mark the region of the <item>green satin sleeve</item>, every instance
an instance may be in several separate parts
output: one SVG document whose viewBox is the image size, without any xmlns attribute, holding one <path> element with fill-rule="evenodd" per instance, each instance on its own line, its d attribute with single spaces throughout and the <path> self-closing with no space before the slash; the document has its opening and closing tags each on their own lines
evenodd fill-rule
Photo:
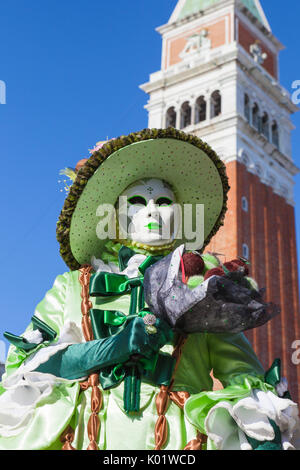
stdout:
<svg viewBox="0 0 300 470">
<path fill-rule="evenodd" d="M 270 391 L 274 392 L 274 388 L 266 383 L 258 377 L 245 374 L 239 376 L 235 376 L 234 383 L 221 390 L 219 390 L 197 394 L 188 399 L 185 405 L 185 414 L 190 423 L 202 432 L 206 434 L 205 423 L 206 417 L 210 409 L 222 401 L 229 401 L 233 404 L 246 397 L 250 396 L 252 389 L 259 389 L 266 392 Z"/>
<path fill-rule="evenodd" d="M 237 334 L 210 334 L 206 333 L 206 338 L 209 357 L 214 376 L 222 383 L 225 389 L 214 391 L 202 392 L 193 396 L 187 400 L 185 407 L 185 413 L 188 420 L 201 431 L 205 433 L 205 419 L 210 409 L 220 402 L 225 400 L 234 403 L 244 398 L 248 397 L 253 389 L 259 389 L 266 392 L 269 391 L 275 392 L 274 387 L 264 382 L 264 370 L 251 345 L 243 333 Z"/>
<path fill-rule="evenodd" d="M 251 345 L 243 333 L 238 334 L 207 334 L 208 349 L 212 368 L 215 377 L 220 380 L 224 388 L 238 380 L 238 376 L 246 374 L 259 377 L 262 381 L 264 378 L 264 370 Z"/>
<path fill-rule="evenodd" d="M 57 333 L 57 339 L 64 324 L 64 312 L 67 286 L 69 281 L 69 273 L 65 273 L 65 274 L 57 276 L 53 286 L 46 294 L 44 298 L 37 306 L 35 310 L 34 315 L 38 317 Z M 27 352 L 11 345 L 8 352 L 6 364 L 6 371 L 3 377 L 3 379 L 15 372 L 25 360 L 30 356 L 43 347 L 47 346 L 50 342 L 46 342 L 39 345 L 33 349 Z M 30 331 L 33 329 L 33 325 L 31 322 L 25 331 Z"/>
<path fill-rule="evenodd" d="M 167 323 L 160 319 L 156 319 L 157 334 L 148 334 L 142 318 L 136 317 L 125 329 L 118 334 L 105 338 L 77 344 L 70 345 L 67 349 L 60 351 L 50 358 L 47 362 L 40 365 L 36 370 L 37 372 L 48 373 L 67 379 L 74 380 L 80 378 L 100 369 L 101 370 L 109 366 L 126 363 L 132 355 L 138 354 L 149 359 L 154 359 L 160 348 L 168 342 L 172 336 L 172 332 Z"/>
</svg>

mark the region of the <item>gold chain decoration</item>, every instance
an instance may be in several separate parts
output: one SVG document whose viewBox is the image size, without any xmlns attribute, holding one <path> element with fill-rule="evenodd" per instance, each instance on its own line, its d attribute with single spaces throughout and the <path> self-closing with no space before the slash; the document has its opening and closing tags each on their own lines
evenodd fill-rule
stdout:
<svg viewBox="0 0 300 470">
<path fill-rule="evenodd" d="M 158 419 L 156 423 L 155 430 L 155 450 L 161 450 L 165 444 L 168 436 L 168 431 L 167 420 L 165 414 L 167 410 L 169 402 L 169 398 L 174 400 L 175 392 L 171 392 L 172 387 L 174 382 L 174 377 L 180 361 L 183 346 L 186 341 L 187 337 L 183 336 L 179 336 L 177 343 L 172 355 L 176 360 L 175 366 L 172 379 L 170 385 L 167 387 L 163 385 L 161 386 L 156 398 L 156 407 L 158 415 Z"/>
<path fill-rule="evenodd" d="M 72 443 L 74 439 L 74 431 L 71 426 L 68 426 L 62 434 L 60 438 L 61 442 L 63 443 L 62 450 L 76 450 L 72 445 Z"/>
<path fill-rule="evenodd" d="M 94 339 L 90 319 L 89 312 L 92 307 L 92 303 L 89 299 L 89 286 L 91 274 L 92 267 L 88 265 L 84 265 L 79 271 L 80 273 L 79 277 L 79 281 L 81 285 L 81 296 L 82 300 L 81 304 L 82 320 L 82 329 L 84 337 L 86 341 L 90 341 Z"/>
<path fill-rule="evenodd" d="M 184 450 L 192 450 L 194 451 L 203 450 L 202 444 L 206 444 L 207 440 L 207 436 L 206 435 L 201 433 L 198 430 L 196 438 L 191 440 L 185 447 Z"/>
</svg>

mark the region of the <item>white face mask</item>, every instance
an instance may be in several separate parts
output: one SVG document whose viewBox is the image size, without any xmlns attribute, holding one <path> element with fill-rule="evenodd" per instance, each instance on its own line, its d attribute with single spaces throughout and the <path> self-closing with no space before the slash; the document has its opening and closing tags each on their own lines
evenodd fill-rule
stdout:
<svg viewBox="0 0 300 470">
<path fill-rule="evenodd" d="M 152 178 L 150 179 L 140 180 L 135 183 L 126 189 L 120 196 L 126 196 L 127 200 L 127 214 L 128 218 L 126 220 L 127 228 L 124 224 L 125 220 L 122 221 L 122 215 L 119 219 L 120 229 L 127 229 L 128 239 L 149 245 L 157 246 L 166 244 L 173 241 L 177 231 L 174 225 L 174 215 L 176 208 L 174 205 L 176 201 L 174 193 L 162 180 Z"/>
</svg>

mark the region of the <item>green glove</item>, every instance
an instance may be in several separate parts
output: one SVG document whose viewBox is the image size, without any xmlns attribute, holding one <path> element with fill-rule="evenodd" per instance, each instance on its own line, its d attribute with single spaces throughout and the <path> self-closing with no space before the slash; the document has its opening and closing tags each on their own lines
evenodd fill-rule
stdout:
<svg viewBox="0 0 300 470">
<path fill-rule="evenodd" d="M 173 333 L 167 323 L 160 319 L 157 319 L 155 325 L 156 333 L 150 335 L 147 331 L 147 327 L 141 317 L 136 317 L 129 323 L 127 327 L 118 334 L 110 337 L 85 343 L 74 344 L 52 356 L 47 362 L 40 365 L 35 371 L 52 374 L 67 379 L 77 379 L 88 375 L 91 373 L 115 364 L 124 363 L 130 360 L 131 356 L 137 354 L 150 359 L 163 346 L 172 339 Z"/>
</svg>

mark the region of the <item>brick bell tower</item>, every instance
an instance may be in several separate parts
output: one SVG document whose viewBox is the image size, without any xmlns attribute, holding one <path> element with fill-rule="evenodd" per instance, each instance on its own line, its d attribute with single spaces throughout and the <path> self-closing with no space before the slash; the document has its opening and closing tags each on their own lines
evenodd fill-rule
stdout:
<svg viewBox="0 0 300 470">
<path fill-rule="evenodd" d="M 146 108 L 149 114 L 149 127 L 165 128 L 171 126 L 196 135 L 210 144 L 226 164 L 231 189 L 229 193 L 228 210 L 224 224 L 206 250 L 224 254 L 227 261 L 241 255 L 250 260 L 251 274 L 257 281 L 260 287 L 266 287 L 266 299 L 280 305 L 282 313 L 264 326 L 246 333 L 263 365 L 267 369 L 278 356 L 282 359 L 283 375 L 288 378 L 290 391 L 294 400 L 300 402 L 300 365 L 293 364 L 293 343 L 300 338 L 299 294 L 294 205 L 294 177 L 299 171 L 293 162 L 291 148 L 291 132 L 294 128 L 290 116 L 299 109 L 292 103 L 288 92 L 279 84 L 279 53 L 284 47 L 273 34 L 259 0 L 179 0 L 167 24 L 156 29 L 162 36 L 162 53 L 161 70 L 150 75 L 150 81 L 140 86 L 150 96 Z"/>
</svg>

